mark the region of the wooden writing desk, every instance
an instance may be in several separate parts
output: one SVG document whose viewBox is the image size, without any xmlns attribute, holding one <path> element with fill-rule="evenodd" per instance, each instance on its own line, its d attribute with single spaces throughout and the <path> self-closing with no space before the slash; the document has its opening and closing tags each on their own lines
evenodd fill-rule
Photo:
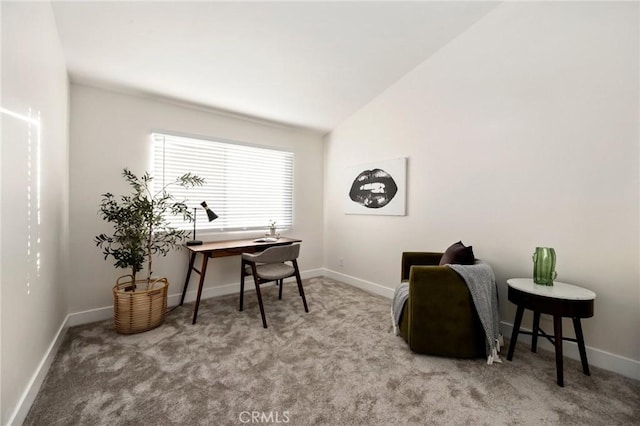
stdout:
<svg viewBox="0 0 640 426">
<path fill-rule="evenodd" d="M 276 242 L 256 242 L 252 239 L 240 240 L 234 240 L 205 243 L 201 245 L 190 246 L 186 246 L 190 253 L 189 265 L 183 289 L 180 305 L 183 305 L 192 270 L 200 275 L 199 283 L 192 324 L 196 324 L 197 315 L 209 257 L 210 258 L 233 256 L 237 256 L 243 253 L 253 253 L 262 251 L 269 247 L 286 245 L 302 241 L 301 240 L 292 238 L 280 237 Z M 197 254 L 202 254 L 203 258 L 200 270 L 194 268 L 195 259 Z"/>
</svg>

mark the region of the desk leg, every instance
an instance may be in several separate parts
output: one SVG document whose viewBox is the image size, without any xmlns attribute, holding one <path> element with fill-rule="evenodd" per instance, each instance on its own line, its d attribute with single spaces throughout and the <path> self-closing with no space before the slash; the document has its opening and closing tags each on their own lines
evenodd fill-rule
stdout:
<svg viewBox="0 0 640 426">
<path fill-rule="evenodd" d="M 186 294 L 187 289 L 194 263 L 196 254 L 195 252 L 192 252 L 190 256 L 189 266 L 184 285 L 181 300 L 179 305 L 183 305 Z"/>
<path fill-rule="evenodd" d="M 554 334 L 556 366 L 557 378 L 557 384 L 562 387 L 564 386 L 563 379 L 563 348 L 562 325 L 562 317 L 559 315 L 554 315 Z"/>
<path fill-rule="evenodd" d="M 587 358 L 586 352 L 580 318 L 572 318 L 575 332 L 581 360 L 583 369 L 583 373 L 590 376 L 589 368 Z"/>
<path fill-rule="evenodd" d="M 531 351 L 535 353 L 537 352 L 537 342 L 539 331 L 540 316 L 540 312 L 538 311 L 534 311 L 533 324 L 532 336 L 531 345 Z"/>
<path fill-rule="evenodd" d="M 209 256 L 205 253 L 203 253 L 203 260 L 200 275 L 199 285 L 197 295 L 192 324 L 196 323 L 197 316 L 201 295 L 204 282 L 207 265 Z"/>
<path fill-rule="evenodd" d="M 511 361 L 513 356 L 514 351 L 518 335 L 522 319 L 524 310 L 524 306 L 518 306 L 512 332 L 508 353 L 507 360 Z"/>
</svg>

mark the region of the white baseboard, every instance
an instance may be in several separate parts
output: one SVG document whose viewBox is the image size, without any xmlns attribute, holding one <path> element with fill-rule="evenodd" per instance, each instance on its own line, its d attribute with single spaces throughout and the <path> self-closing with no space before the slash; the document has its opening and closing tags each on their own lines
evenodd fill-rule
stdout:
<svg viewBox="0 0 640 426">
<path fill-rule="evenodd" d="M 640 361 L 631 359 L 595 348 L 586 346 L 587 359 L 590 366 L 595 366 L 633 379 L 640 380 Z M 572 359 L 580 360 L 579 350 L 576 342 L 565 341 L 563 344 L 563 355 Z M 547 339 L 538 337 L 538 347 L 555 353 L 555 348 Z M 506 337 L 510 337 L 513 329 L 513 324 L 502 321 L 500 327 L 502 334 Z M 517 339 L 519 344 L 524 343 L 531 346 L 531 335 L 523 334 L 519 334 Z M 532 330 L 522 327 L 521 330 L 531 332 Z"/>
<path fill-rule="evenodd" d="M 25 390 L 18 401 L 15 409 L 8 421 L 7 425 L 22 425 L 36 397 L 54 359 L 65 335 L 68 328 L 68 320 L 69 316 L 67 316 L 60 326 L 48 348 L 30 380 Z"/>
<path fill-rule="evenodd" d="M 97 308 L 85 311 L 78 312 L 69 314 L 67 318 L 68 318 L 68 325 L 69 327 L 95 322 L 105 320 L 113 317 L 113 306 L 109 306 L 107 307 Z"/>
<path fill-rule="evenodd" d="M 366 291 L 372 293 L 391 299 L 393 298 L 394 290 L 384 286 L 368 281 L 327 269 L 324 269 L 324 275 L 329 278 L 333 279 L 337 281 L 343 282 Z"/>
<path fill-rule="evenodd" d="M 69 313 L 67 327 L 75 326 L 113 318 L 113 305 L 70 314 Z M 209 298 L 239 293 L 240 287 L 240 282 L 219 286 L 203 288 L 201 299 L 207 299 Z M 185 296 L 185 303 L 194 302 L 197 296 L 197 283 L 196 279 L 192 278 L 189 286 L 189 290 Z M 326 274 L 324 269 L 320 268 L 301 272 L 301 278 L 306 279 L 319 276 L 323 276 Z M 174 306 L 179 304 L 182 293 L 180 288 L 178 293 L 170 294 L 167 297 L 167 306 Z M 245 291 L 250 291 L 253 287 L 253 281 L 249 276 L 245 282 Z M 295 279 L 292 278 L 284 281 L 292 281 Z"/>
</svg>

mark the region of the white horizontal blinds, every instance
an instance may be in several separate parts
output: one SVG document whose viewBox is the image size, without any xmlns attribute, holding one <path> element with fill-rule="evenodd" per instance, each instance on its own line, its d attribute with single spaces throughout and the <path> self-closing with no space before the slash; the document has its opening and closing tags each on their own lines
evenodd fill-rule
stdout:
<svg viewBox="0 0 640 426">
<path fill-rule="evenodd" d="M 292 227 L 293 185 L 293 153 L 284 151 L 260 148 L 238 144 L 189 138 L 163 134 L 153 134 L 154 146 L 154 184 L 157 189 L 189 171 L 206 180 L 205 186 L 186 189 L 176 186 L 170 187 L 170 192 L 179 200 L 186 199 L 189 206 L 197 208 L 197 230 L 211 229 L 221 231 L 266 229 L 271 221 L 277 221 L 277 228 L 288 228 Z M 205 211 L 199 206 L 202 201 L 206 201 L 209 206 L 219 217 L 213 222 L 207 222 Z M 180 218 L 171 218 L 174 225 L 184 229 L 192 229 L 193 224 L 186 223 Z"/>
</svg>

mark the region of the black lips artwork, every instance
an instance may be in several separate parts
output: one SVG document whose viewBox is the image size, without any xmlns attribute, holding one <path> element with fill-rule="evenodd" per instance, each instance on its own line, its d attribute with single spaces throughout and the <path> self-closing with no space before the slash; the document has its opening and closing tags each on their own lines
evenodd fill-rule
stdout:
<svg viewBox="0 0 640 426">
<path fill-rule="evenodd" d="M 390 174 L 381 169 L 374 169 L 372 170 L 364 170 L 354 180 L 349 193 L 350 199 L 355 202 L 367 208 L 380 208 L 385 206 L 393 199 L 396 194 L 398 189 L 394 180 Z"/>
</svg>

